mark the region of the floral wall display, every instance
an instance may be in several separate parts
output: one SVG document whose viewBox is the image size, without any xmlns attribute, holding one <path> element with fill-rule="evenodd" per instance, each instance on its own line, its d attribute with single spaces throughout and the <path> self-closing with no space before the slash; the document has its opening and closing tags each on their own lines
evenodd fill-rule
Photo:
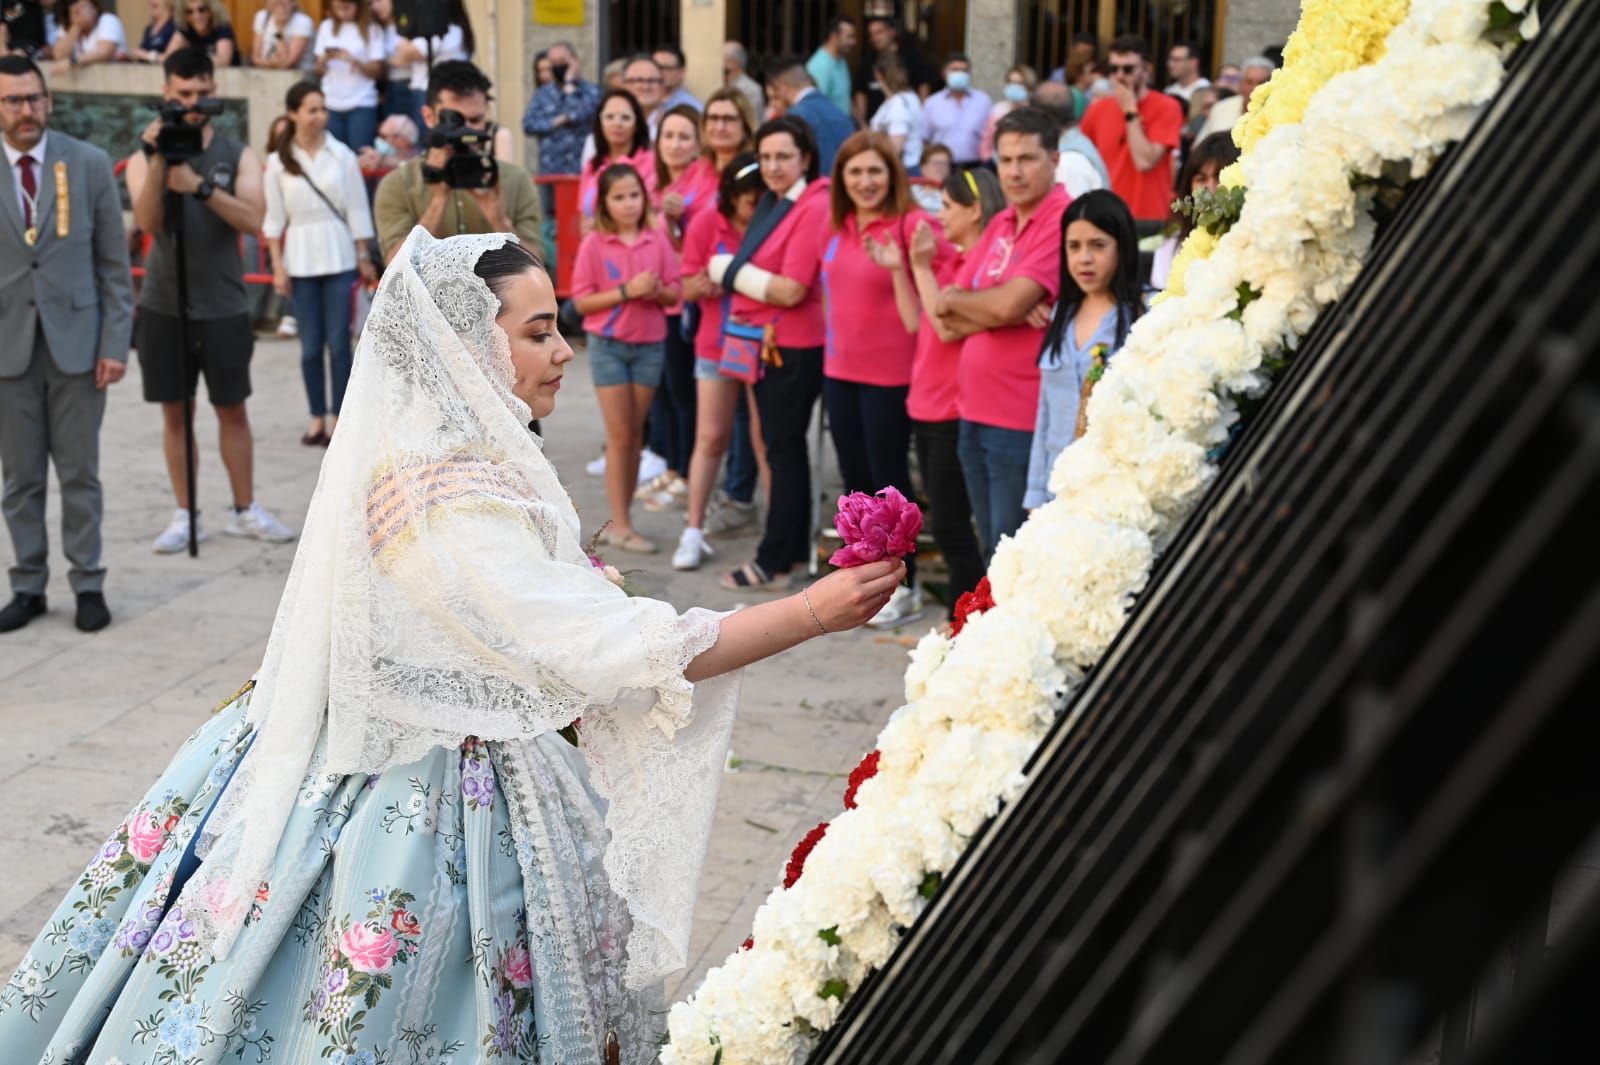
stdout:
<svg viewBox="0 0 1600 1065">
<path fill-rule="evenodd" d="M 1141 319 L 1091 395 L 1086 435 L 1063 452 L 1050 477 L 1054 499 L 999 547 L 985 583 L 961 604 L 953 636 L 929 633 L 912 652 L 905 680 L 906 698 L 851 779 L 841 814 L 806 835 L 755 918 L 752 936 L 671 1010 L 667 1065 L 803 1062 L 868 975 L 884 964 L 980 826 L 1027 786 L 1022 769 L 1068 699 L 1123 625 L 1155 562 L 1217 474 L 1217 454 L 1239 420 L 1238 403 L 1261 395 L 1326 308 L 1348 291 L 1369 255 L 1385 201 L 1426 175 L 1445 149 L 1464 136 L 1501 85 L 1512 49 L 1538 29 L 1527 0 L 1307 0 L 1281 70 L 1257 92 L 1235 135 L 1243 156 L 1224 176 L 1224 188 L 1176 262 L 1169 292 Z"/>
</svg>

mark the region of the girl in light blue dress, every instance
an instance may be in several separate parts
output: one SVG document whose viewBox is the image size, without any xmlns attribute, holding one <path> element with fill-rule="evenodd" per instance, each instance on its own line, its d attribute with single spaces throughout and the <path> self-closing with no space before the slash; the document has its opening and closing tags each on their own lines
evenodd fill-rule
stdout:
<svg viewBox="0 0 1600 1065">
<path fill-rule="evenodd" d="M 1031 511 L 1054 499 L 1048 488 L 1049 475 L 1058 456 L 1075 438 L 1086 383 L 1095 378 L 1123 344 L 1131 325 L 1145 310 L 1144 295 L 1138 279 L 1138 246 L 1133 219 L 1125 203 L 1112 192 L 1097 189 L 1073 200 L 1062 216 L 1060 293 L 1042 343 L 1040 357 L 1041 385 L 1023 506 Z"/>
<path fill-rule="evenodd" d="M 356 1065 L 534 1062 L 568 1065 L 654 1061 L 665 1026 L 661 982 L 684 963 L 695 894 L 743 666 L 821 633 L 858 627 L 878 610 L 905 574 L 898 562 L 840 570 L 795 596 L 724 615 L 628 596 L 583 549 L 576 513 L 527 422 L 550 413 L 572 351 L 556 330 L 552 283 L 535 258 L 506 234 L 436 241 L 418 227 L 385 274 L 358 351 L 340 431 L 328 454 L 260 673 L 200 728 L 94 855 L 0 993 L 0 1059 L 8 1065 L 213 1065 L 224 1062 Z"/>
</svg>

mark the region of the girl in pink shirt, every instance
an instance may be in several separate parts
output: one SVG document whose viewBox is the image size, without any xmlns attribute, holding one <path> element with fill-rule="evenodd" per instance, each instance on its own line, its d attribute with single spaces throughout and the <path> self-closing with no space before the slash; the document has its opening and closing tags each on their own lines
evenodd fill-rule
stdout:
<svg viewBox="0 0 1600 1065">
<path fill-rule="evenodd" d="M 912 228 L 930 221 L 912 200 L 907 173 L 893 142 L 882 132 L 860 131 L 845 139 L 836 156 L 830 188 L 832 232 L 825 245 L 820 273 L 826 326 L 824 401 L 846 491 L 872 493 L 891 485 L 913 499 L 908 462 L 910 424 L 906 407 L 920 309 L 903 255 Z M 877 627 L 893 627 L 919 619 L 923 611 L 914 558 L 907 556 L 908 581 L 868 624 Z"/>
<path fill-rule="evenodd" d="M 655 171 L 647 119 L 637 99 L 626 89 L 616 89 L 605 92 L 591 128 L 596 155 L 581 169 L 579 187 L 579 206 L 583 215 L 585 233 L 592 227 L 598 204 L 598 185 L 601 174 L 610 166 L 620 163 L 630 164 L 641 177 L 648 192 L 654 189 Z"/>
<path fill-rule="evenodd" d="M 948 618 L 954 618 L 954 605 L 960 595 L 974 589 L 984 573 L 982 553 L 974 529 L 972 508 L 958 454 L 960 428 L 958 378 L 962 340 L 939 335 L 937 324 L 925 311 L 921 314 L 907 405 L 918 462 L 929 504 L 928 528 L 948 565 L 950 581 Z M 945 247 L 931 227 L 917 226 L 912 233 L 908 256 L 921 307 L 932 306 L 945 286 L 953 283 L 991 218 L 1006 205 L 996 175 L 983 168 L 956 170 L 942 183 L 939 221 L 947 238 L 958 251 L 955 255 L 941 254 Z"/>
<path fill-rule="evenodd" d="M 698 300 L 699 323 L 695 339 L 696 416 L 694 445 L 690 464 L 686 527 L 673 558 L 674 569 L 696 569 L 714 554 L 702 534 L 706 511 L 725 455 L 732 443 L 739 405 L 748 401 L 749 386 L 720 372 L 722 331 L 731 297 L 708 279 L 707 270 L 713 257 L 737 253 L 764 187 L 755 154 L 746 153 L 736 157 L 723 172 L 713 210 L 700 211 L 689 224 L 684 240 L 682 264 L 684 298 Z"/>
<path fill-rule="evenodd" d="M 667 323 L 664 308 L 679 302 L 680 274 L 677 255 L 656 224 L 643 177 L 628 163 L 605 168 L 598 179 L 595 226 L 578 248 L 572 280 L 574 301 L 588 335 L 588 352 L 596 393 L 606 430 L 606 481 L 612 519 L 601 534 L 599 542 L 637 553 L 654 553 L 656 546 L 633 529 L 629 510 L 636 486 L 645 419 L 661 379 Z"/>
</svg>

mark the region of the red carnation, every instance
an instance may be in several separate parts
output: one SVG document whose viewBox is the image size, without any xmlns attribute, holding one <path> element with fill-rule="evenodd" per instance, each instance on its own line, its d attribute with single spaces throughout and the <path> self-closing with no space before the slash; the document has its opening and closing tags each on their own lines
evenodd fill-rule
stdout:
<svg viewBox="0 0 1600 1065">
<path fill-rule="evenodd" d="M 844 795 L 844 805 L 846 809 L 855 809 L 857 791 L 864 782 L 875 776 L 878 770 L 880 752 L 875 749 L 867 754 L 856 768 L 849 774 L 847 790 Z"/>
<path fill-rule="evenodd" d="M 960 633 L 971 616 L 987 611 L 996 605 L 993 598 L 989 579 L 986 575 L 971 592 L 964 593 L 958 598 L 952 623 L 952 638 Z"/>
<path fill-rule="evenodd" d="M 806 862 L 811 852 L 825 834 L 829 826 L 829 822 L 822 822 L 809 832 L 796 846 L 786 866 L 784 888 L 788 889 L 796 883 L 802 874 Z"/>
<path fill-rule="evenodd" d="M 740 949 L 746 951 L 753 949 L 754 945 L 755 945 L 753 937 L 750 937 L 745 940 Z"/>
</svg>

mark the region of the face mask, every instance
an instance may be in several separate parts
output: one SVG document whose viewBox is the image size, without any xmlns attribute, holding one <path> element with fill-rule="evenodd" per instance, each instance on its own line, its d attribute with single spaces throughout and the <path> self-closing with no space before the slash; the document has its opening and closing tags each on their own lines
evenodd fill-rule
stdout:
<svg viewBox="0 0 1600 1065">
<path fill-rule="evenodd" d="M 388 142 L 380 138 L 375 141 L 374 147 L 377 153 L 381 156 L 390 156 L 394 155 L 395 151 L 394 147 Z"/>
<path fill-rule="evenodd" d="M 1005 86 L 1003 94 L 1006 100 L 1016 103 L 1025 103 L 1028 97 L 1028 92 L 1027 87 L 1019 83 L 1009 83 Z"/>
<path fill-rule="evenodd" d="M 971 86 L 971 77 L 969 72 L 963 71 L 954 71 L 948 75 L 946 81 L 949 88 L 955 91 L 966 91 Z"/>
</svg>

